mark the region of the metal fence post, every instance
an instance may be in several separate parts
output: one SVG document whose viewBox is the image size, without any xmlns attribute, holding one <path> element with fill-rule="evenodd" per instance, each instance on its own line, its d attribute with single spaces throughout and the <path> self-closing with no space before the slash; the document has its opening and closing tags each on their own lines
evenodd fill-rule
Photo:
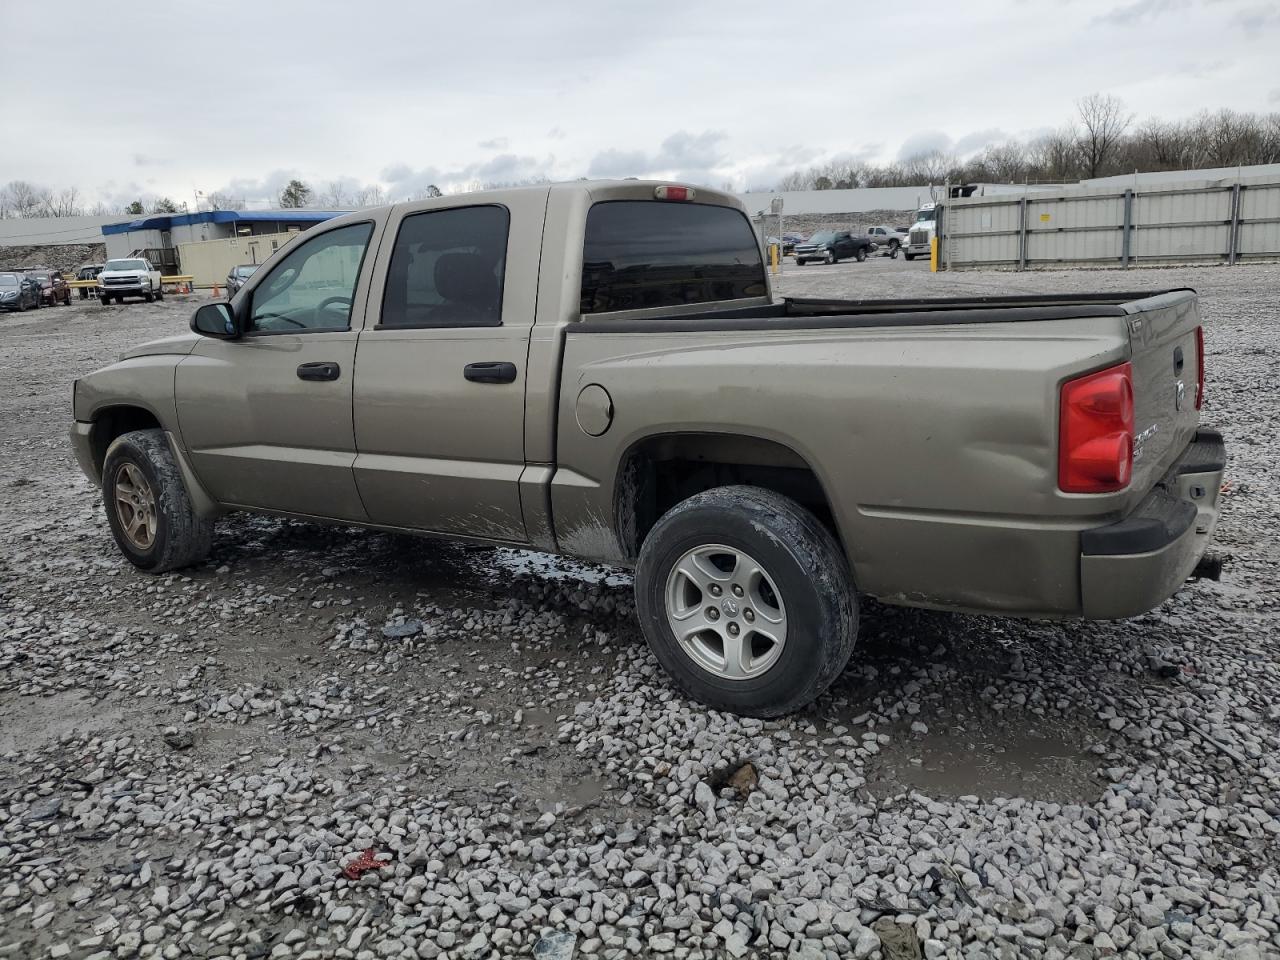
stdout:
<svg viewBox="0 0 1280 960">
<path fill-rule="evenodd" d="M 1132 213 L 1134 193 L 1132 189 L 1126 189 L 1124 195 L 1122 245 L 1122 266 L 1127 268 L 1130 262 L 1131 256 Z"/>
<path fill-rule="evenodd" d="M 1228 265 L 1235 265 L 1239 259 L 1239 235 L 1241 215 L 1241 184 L 1238 182 L 1233 185 L 1231 207 L 1231 222 L 1228 237 Z"/>
<path fill-rule="evenodd" d="M 1018 271 L 1026 270 L 1027 256 L 1027 236 L 1028 198 L 1024 195 L 1020 200 L 1019 224 Z"/>
</svg>

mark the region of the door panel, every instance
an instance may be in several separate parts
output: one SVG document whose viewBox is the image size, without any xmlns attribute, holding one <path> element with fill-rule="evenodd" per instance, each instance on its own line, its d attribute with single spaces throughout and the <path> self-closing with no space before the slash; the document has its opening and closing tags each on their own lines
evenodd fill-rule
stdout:
<svg viewBox="0 0 1280 960">
<path fill-rule="evenodd" d="M 387 215 L 380 211 L 355 222 L 314 228 L 271 267 L 253 274 L 233 304 L 245 334 L 237 340 L 202 339 L 175 370 L 175 393 L 182 440 L 198 478 L 217 501 L 230 505 L 275 510 L 341 520 L 367 520 L 354 479 L 355 442 L 352 407 L 356 346 L 367 300 L 374 257 L 368 254 Z"/>
<path fill-rule="evenodd" d="M 177 368 L 175 386 L 180 427 L 197 476 L 215 499 L 224 503 L 351 520 L 366 520 L 352 473 L 355 452 L 351 405 L 356 332 L 335 332 L 247 337 L 237 341 L 203 340 Z M 300 364 L 336 362 L 340 371 L 338 379 L 329 381 L 302 380 L 296 373 Z"/>
<path fill-rule="evenodd" d="M 355 427 L 359 448 L 356 470 L 360 492 L 373 522 L 518 542 L 526 540 L 520 505 L 518 481 L 523 468 L 523 406 L 528 327 L 451 330 L 381 330 L 365 332 L 360 343 L 355 398 Z M 474 383 L 463 376 L 469 362 L 514 362 L 517 373 L 514 383 Z"/>
<path fill-rule="evenodd" d="M 521 191 L 493 193 L 482 207 L 451 199 L 431 201 L 394 212 L 378 260 L 368 313 L 370 320 L 359 340 L 353 407 L 357 451 L 355 479 L 372 522 L 517 543 L 528 543 L 521 507 L 519 480 L 524 469 L 524 409 L 529 336 L 534 317 L 546 191 Z M 476 382 L 463 375 L 468 364 L 510 363 L 516 374 L 512 382 Z"/>
</svg>

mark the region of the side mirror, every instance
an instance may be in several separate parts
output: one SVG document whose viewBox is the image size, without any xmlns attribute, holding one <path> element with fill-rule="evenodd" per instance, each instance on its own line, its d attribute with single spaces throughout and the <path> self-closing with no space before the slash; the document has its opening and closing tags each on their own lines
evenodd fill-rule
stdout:
<svg viewBox="0 0 1280 960">
<path fill-rule="evenodd" d="M 236 339 L 242 334 L 235 315 L 228 302 L 220 301 L 203 305 L 196 310 L 192 318 L 190 326 L 193 331 L 203 336 L 219 339 Z"/>
</svg>

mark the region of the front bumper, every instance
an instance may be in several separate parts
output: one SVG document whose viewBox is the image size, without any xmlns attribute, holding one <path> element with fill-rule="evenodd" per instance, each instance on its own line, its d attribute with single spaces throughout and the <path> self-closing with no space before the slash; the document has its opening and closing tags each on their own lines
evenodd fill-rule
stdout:
<svg viewBox="0 0 1280 960">
<path fill-rule="evenodd" d="M 1225 464 L 1225 446 L 1220 432 L 1201 428 L 1168 473 L 1128 517 L 1105 526 L 1082 531 L 1080 570 L 1082 613 L 1090 619 L 1117 619 L 1135 616 L 1153 609 L 1178 590 L 1191 574 L 1208 547 L 1218 517 L 1221 482 Z"/>
<path fill-rule="evenodd" d="M 69 433 L 70 442 L 77 462 L 84 474 L 97 485 L 100 485 L 101 477 L 93 454 L 92 443 L 92 434 L 93 424 L 76 420 L 72 424 Z"/>
</svg>

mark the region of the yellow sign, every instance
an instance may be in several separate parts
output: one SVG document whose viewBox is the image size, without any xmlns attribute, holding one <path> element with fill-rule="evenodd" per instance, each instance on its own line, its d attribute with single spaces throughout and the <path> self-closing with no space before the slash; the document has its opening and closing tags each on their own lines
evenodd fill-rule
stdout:
<svg viewBox="0 0 1280 960">
<path fill-rule="evenodd" d="M 1050 213 L 1041 213 L 1040 216 L 1040 222 L 1046 223 L 1050 221 L 1051 217 Z"/>
</svg>

